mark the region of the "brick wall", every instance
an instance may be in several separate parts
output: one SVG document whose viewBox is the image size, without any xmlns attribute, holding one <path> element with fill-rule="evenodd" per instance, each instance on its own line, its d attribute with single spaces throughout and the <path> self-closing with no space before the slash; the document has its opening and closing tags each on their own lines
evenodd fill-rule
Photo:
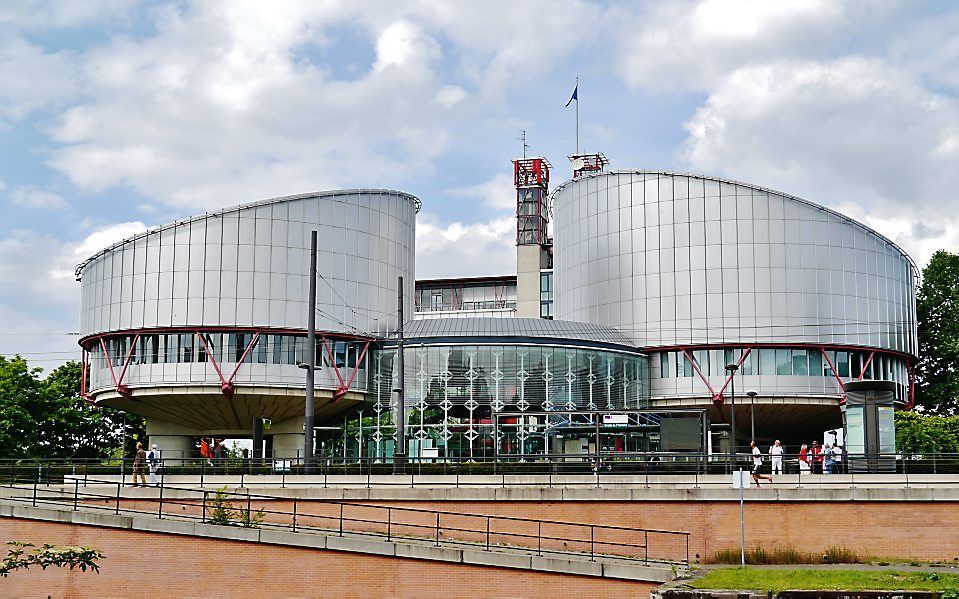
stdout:
<svg viewBox="0 0 959 599">
<path fill-rule="evenodd" d="M 783 501 L 752 501 L 745 504 L 747 546 L 790 545 L 799 550 L 817 552 L 832 546 L 844 546 L 871 557 L 950 561 L 959 556 L 959 503 L 950 501 L 906 502 L 859 501 L 811 502 Z M 485 514 L 690 532 L 690 559 L 705 559 L 719 549 L 740 547 L 739 504 L 735 501 L 569 501 L 369 501 L 364 503 L 486 515 Z M 683 559 L 685 551 L 675 539 L 654 536 L 649 539 L 650 556 Z M 299 524 L 311 524 L 309 513 L 335 516 L 338 512 L 332 505 L 298 501 Z M 444 526 L 474 528 L 485 526 L 481 519 L 463 520 L 443 518 Z M 393 521 L 418 522 L 432 527 L 432 515 L 417 517 L 394 512 Z M 261 507 L 288 512 L 293 511 L 291 502 L 254 502 L 253 508 Z M 347 511 L 347 517 L 378 519 L 386 518 L 382 511 Z M 569 529 L 543 529 L 544 536 L 575 537 L 583 532 Z M 155 510 L 155 504 L 139 500 L 125 505 L 148 511 Z M 404 530 L 394 525 L 394 533 L 424 534 L 413 529 Z M 522 545 L 521 540 L 503 536 L 499 541 Z M 169 511 L 194 511 L 192 507 L 173 507 Z M 314 520 L 314 524 L 331 526 L 332 520 Z M 271 519 L 287 522 L 289 517 L 277 515 Z M 637 540 L 612 536 L 608 540 Z M 576 546 L 577 550 L 588 550 L 588 546 Z M 518 524 L 513 530 L 524 531 Z"/>
<path fill-rule="evenodd" d="M 206 597 L 403 597 L 408 596 L 431 597 L 646 597 L 655 584 L 487 567 L 278 546 L 66 524 L 4 518 L 0 520 L 0 538 L 27 542 L 94 546 L 105 553 L 100 575 L 59 569 L 19 571 L 0 581 L 0 594 L 7 597 Z"/>
</svg>

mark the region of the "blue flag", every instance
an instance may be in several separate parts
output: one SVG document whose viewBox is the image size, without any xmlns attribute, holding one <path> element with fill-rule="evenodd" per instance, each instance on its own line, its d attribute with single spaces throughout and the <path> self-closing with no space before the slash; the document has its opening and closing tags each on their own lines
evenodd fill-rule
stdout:
<svg viewBox="0 0 959 599">
<path fill-rule="evenodd" d="M 564 107 L 568 107 L 575 99 L 578 103 L 578 83 L 577 83 L 571 96 L 570 99 Z"/>
</svg>

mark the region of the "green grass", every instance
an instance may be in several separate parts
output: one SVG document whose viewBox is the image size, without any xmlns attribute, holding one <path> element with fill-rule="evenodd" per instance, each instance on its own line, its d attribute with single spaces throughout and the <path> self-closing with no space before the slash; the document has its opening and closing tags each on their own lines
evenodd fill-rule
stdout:
<svg viewBox="0 0 959 599">
<path fill-rule="evenodd" d="M 959 574 L 947 574 L 919 572 L 833 570 L 798 569 L 792 570 L 769 569 L 746 568 L 722 568 L 711 571 L 701 578 L 689 582 L 691 587 L 707 589 L 752 590 L 768 591 L 801 590 L 942 590 L 959 588 Z"/>
</svg>

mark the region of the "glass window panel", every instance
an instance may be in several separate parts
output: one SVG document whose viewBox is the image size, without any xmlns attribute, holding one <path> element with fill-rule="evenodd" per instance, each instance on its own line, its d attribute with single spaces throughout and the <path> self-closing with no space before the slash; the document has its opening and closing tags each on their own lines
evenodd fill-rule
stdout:
<svg viewBox="0 0 959 599">
<path fill-rule="evenodd" d="M 808 351 L 809 365 L 809 376 L 823 376 L 823 361 L 821 352 L 818 350 L 812 349 Z"/>
<path fill-rule="evenodd" d="M 793 375 L 798 376 L 808 376 L 809 372 L 807 355 L 807 351 L 804 349 L 794 349 L 792 352 L 792 363 Z"/>
<path fill-rule="evenodd" d="M 760 358 L 760 375 L 776 375 L 776 358 L 774 349 L 761 349 L 759 354 Z"/>
<path fill-rule="evenodd" d="M 792 375 L 792 366 L 791 351 L 788 349 L 776 349 L 776 375 Z"/>
<path fill-rule="evenodd" d="M 850 375 L 850 371 L 849 356 L 848 352 L 840 351 L 836 353 L 836 360 L 835 364 L 839 377 L 848 378 Z"/>
</svg>

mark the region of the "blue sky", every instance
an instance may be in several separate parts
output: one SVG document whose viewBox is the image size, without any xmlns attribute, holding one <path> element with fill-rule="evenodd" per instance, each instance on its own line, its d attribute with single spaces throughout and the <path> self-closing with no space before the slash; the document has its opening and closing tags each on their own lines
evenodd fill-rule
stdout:
<svg viewBox="0 0 959 599">
<path fill-rule="evenodd" d="M 605 152 L 614 168 L 677 169 L 724 176 L 786 191 L 846 212 L 898 242 L 922 265 L 935 249 L 959 246 L 959 168 L 959 9 L 949 2 L 708 0 L 683 2 L 212 2 L 91 0 L 84 2 L 16 2 L 0 9 L 0 353 L 22 352 L 46 367 L 74 354 L 79 288 L 72 276 L 73 265 L 101 247 L 151 226 L 212 209 L 279 195 L 337 187 L 391 187 L 414 193 L 425 203 L 418 225 L 418 277 L 490 274 L 512 271 L 510 161 L 520 153 L 519 130 L 526 130 L 531 152 L 551 159 L 557 183 L 567 178 L 574 141 L 573 107 L 563 108 L 579 76 L 582 148 Z"/>
</svg>

